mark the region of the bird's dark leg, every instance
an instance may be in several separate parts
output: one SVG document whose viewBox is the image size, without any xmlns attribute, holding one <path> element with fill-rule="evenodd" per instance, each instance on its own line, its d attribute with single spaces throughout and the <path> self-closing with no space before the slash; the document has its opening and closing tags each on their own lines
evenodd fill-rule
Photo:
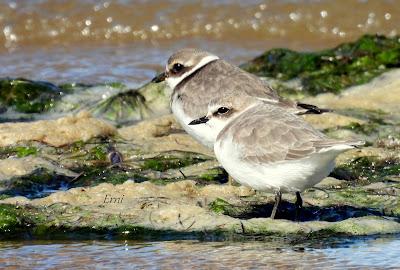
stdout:
<svg viewBox="0 0 400 270">
<path fill-rule="evenodd" d="M 297 191 L 296 194 L 296 200 L 295 204 L 296 208 L 296 213 L 295 220 L 298 221 L 300 220 L 300 215 L 303 204 L 303 199 L 302 201 L 301 195 L 299 191 Z"/>
<path fill-rule="evenodd" d="M 270 218 L 273 219 L 274 219 L 279 205 L 281 201 L 281 199 L 282 193 L 279 191 L 277 191 L 275 195 L 275 202 Z"/>
</svg>

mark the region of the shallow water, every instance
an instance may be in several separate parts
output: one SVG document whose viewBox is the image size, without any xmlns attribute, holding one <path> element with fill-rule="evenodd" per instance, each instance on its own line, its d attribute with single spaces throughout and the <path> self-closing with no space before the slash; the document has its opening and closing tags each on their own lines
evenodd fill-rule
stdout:
<svg viewBox="0 0 400 270">
<path fill-rule="evenodd" d="M 344 239 L 328 240 L 312 244 L 297 243 L 291 246 L 279 247 L 279 243 L 272 241 L 226 242 L 202 242 L 190 240 L 155 242 L 138 242 L 130 240 L 122 241 L 89 241 L 75 242 L 49 241 L 9 242 L 0 243 L 0 268 L 5 269 L 33 268 L 38 269 L 81 269 L 85 267 L 89 269 L 199 269 L 258 269 L 263 268 L 290 269 L 396 269 L 400 264 L 398 253 L 400 246 L 400 240 L 393 237 L 386 237 L 382 238 L 368 238 L 348 240 Z"/>
<path fill-rule="evenodd" d="M 157 70 L 161 70 L 168 55 L 178 48 L 189 46 L 200 47 L 213 52 L 236 64 L 243 62 L 268 49 L 275 47 L 285 47 L 301 50 L 312 50 L 334 46 L 343 42 L 353 40 L 365 33 L 377 33 L 392 36 L 399 33 L 400 7 L 396 1 L 361 1 L 357 0 L 341 1 L 310 1 L 306 0 L 288 1 L 230 1 L 226 0 L 188 1 L 148 1 L 138 0 L 100 1 L 88 0 L 54 1 L 50 0 L 32 1 L 5 0 L 0 2 L 0 76 L 20 76 L 57 82 L 83 82 L 126 81 L 143 82 L 151 78 Z"/>
</svg>

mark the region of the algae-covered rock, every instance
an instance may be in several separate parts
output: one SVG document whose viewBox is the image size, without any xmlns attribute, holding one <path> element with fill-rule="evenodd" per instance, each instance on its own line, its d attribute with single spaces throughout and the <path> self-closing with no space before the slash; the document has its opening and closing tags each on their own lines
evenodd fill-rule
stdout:
<svg viewBox="0 0 400 270">
<path fill-rule="evenodd" d="M 126 87 L 122 87 L 122 91 L 94 105 L 91 112 L 95 115 L 119 124 L 134 123 L 148 118 L 165 114 L 169 112 L 169 96 L 171 92 L 165 83 L 149 83 L 137 89 L 127 89 Z"/>
<path fill-rule="evenodd" d="M 389 38 L 382 36 L 365 35 L 355 42 L 342 44 L 335 48 L 316 52 L 297 52 L 286 49 L 273 49 L 250 61 L 241 67 L 260 76 L 273 77 L 282 80 L 288 80 L 296 78 L 300 79 L 302 87 L 301 92 L 306 95 L 315 95 L 328 92 L 336 94 L 340 93 L 343 89 L 353 85 L 363 84 L 369 81 L 373 78 L 391 68 L 400 67 L 400 43 L 398 37 Z M 290 89 L 282 89 L 285 90 L 290 92 Z"/>
<path fill-rule="evenodd" d="M 6 108 L 10 106 L 14 108 L 16 111 L 24 113 L 39 113 L 47 111 L 55 106 L 55 104 L 64 94 L 62 90 L 55 85 L 48 82 L 39 81 L 35 81 L 19 78 L 20 79 L 0 78 L 0 107 Z"/>
<path fill-rule="evenodd" d="M 93 137 L 100 136 L 107 136 L 112 134 L 116 131 L 114 127 L 100 120 L 94 118 L 88 113 L 84 111 L 76 115 L 64 117 L 56 120 L 45 120 L 29 123 L 6 123 L 0 124 L 0 146 L 3 147 L 26 141 L 38 141 L 55 146 L 60 146 L 72 143 L 79 140 L 86 141 Z"/>
<path fill-rule="evenodd" d="M 70 170 L 60 167 L 57 163 L 53 163 L 40 157 L 28 156 L 21 158 L 9 158 L 0 160 L 0 194 L 7 195 L 24 195 L 30 197 L 44 196 L 51 192 L 58 189 L 69 180 L 78 176 L 78 174 Z"/>
<path fill-rule="evenodd" d="M 400 69 L 396 69 L 387 72 L 376 78 L 369 83 L 351 87 L 343 91 L 341 95 L 335 95 L 331 93 L 321 94 L 315 97 L 309 97 L 303 100 L 303 101 L 337 110 L 347 110 L 347 113 L 352 113 L 356 116 L 357 108 L 363 114 L 374 116 L 377 119 L 391 116 L 387 113 L 395 113 L 398 117 L 398 105 L 400 101 L 400 82 L 399 78 L 400 74 Z"/>
<path fill-rule="evenodd" d="M 56 118 L 84 110 L 88 110 L 96 117 L 107 120 L 118 125 L 130 123 L 135 123 L 141 120 L 165 114 L 169 112 L 169 97 L 171 90 L 167 87 L 165 83 L 149 83 L 139 87 L 136 85 L 127 85 L 120 83 L 92 84 L 94 85 L 74 83 L 57 86 L 51 83 L 38 81 L 32 81 L 24 79 L 0 79 L 0 102 L 1 122 L 16 121 L 27 121 Z"/>
<path fill-rule="evenodd" d="M 44 198 L 30 200 L 23 197 L 6 198 L 0 202 L 0 213 L 6 213 L 7 218 L 0 216 L 1 226 L 12 233 L 21 228 L 10 226 L 21 220 L 29 221 L 30 226 L 24 228 L 31 235 L 38 237 L 45 235 L 57 234 L 67 237 L 81 233 L 88 233 L 102 235 L 106 233 L 121 237 L 141 237 L 142 233 L 146 231 L 160 234 L 209 232 L 217 234 L 242 235 L 271 235 L 288 237 L 299 235 L 317 237 L 321 234 L 323 237 L 335 235 L 368 235 L 380 233 L 400 233 L 400 223 L 391 217 L 386 217 L 373 216 L 374 211 L 358 211 L 357 207 L 342 206 L 344 215 L 332 220 L 332 214 L 324 219 L 315 214 L 331 207 L 329 200 L 324 207 L 311 206 L 308 202 L 314 196 L 312 193 L 305 197 L 305 203 L 304 210 L 307 218 L 308 211 L 312 213 L 309 220 L 301 222 L 296 222 L 286 219 L 272 219 L 264 217 L 269 214 L 272 207 L 272 199 L 266 203 L 265 197 L 257 196 L 248 201 L 248 197 L 243 197 L 243 187 L 212 185 L 204 187 L 197 187 L 194 181 L 184 181 L 173 183 L 163 186 L 155 185 L 148 182 L 138 183 L 127 181 L 119 185 L 103 184 L 90 188 L 75 188 L 65 191 L 54 193 Z M 294 207 L 290 208 L 284 203 L 281 215 L 294 215 Z M 256 207 L 268 209 L 264 212 L 260 212 L 256 215 L 250 213 Z M 329 213 L 338 213 L 338 209 Z"/>
<path fill-rule="evenodd" d="M 166 115 L 164 116 L 158 117 L 148 120 L 143 121 L 134 125 L 123 127 L 118 130 L 119 135 L 124 139 L 133 143 L 140 145 L 143 152 L 157 152 L 178 151 L 200 153 L 205 155 L 214 156 L 212 149 L 207 148 L 196 141 L 190 136 L 183 131 L 172 115 Z"/>
</svg>

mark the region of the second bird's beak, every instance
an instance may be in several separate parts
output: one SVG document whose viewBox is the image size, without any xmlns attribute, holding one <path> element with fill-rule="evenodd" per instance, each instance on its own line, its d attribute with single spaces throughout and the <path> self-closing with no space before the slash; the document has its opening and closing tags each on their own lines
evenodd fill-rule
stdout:
<svg viewBox="0 0 400 270">
<path fill-rule="evenodd" d="M 165 80 L 168 76 L 167 72 L 163 72 L 159 74 L 150 81 L 154 83 L 159 83 Z"/>
<path fill-rule="evenodd" d="M 210 119 L 206 116 L 203 116 L 203 117 L 196 119 L 190 122 L 188 125 L 195 125 L 207 123 Z"/>
</svg>

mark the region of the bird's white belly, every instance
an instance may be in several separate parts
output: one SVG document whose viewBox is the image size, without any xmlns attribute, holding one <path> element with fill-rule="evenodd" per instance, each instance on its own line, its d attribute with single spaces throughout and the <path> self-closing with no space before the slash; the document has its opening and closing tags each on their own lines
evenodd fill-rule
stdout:
<svg viewBox="0 0 400 270">
<path fill-rule="evenodd" d="M 221 142 L 220 140 L 215 143 L 214 149 L 217 159 L 230 175 L 239 183 L 261 191 L 276 191 L 287 192 L 302 191 L 315 185 L 328 175 L 333 170 L 335 163 L 335 158 L 339 152 L 329 152 L 314 154 L 309 157 L 297 160 L 289 160 L 276 162 L 268 164 L 244 161 L 240 159 L 237 149 L 230 143 L 224 143 L 221 148 Z"/>
<path fill-rule="evenodd" d="M 195 125 L 187 125 L 193 120 L 195 120 L 195 118 L 188 116 L 184 111 L 181 102 L 178 100 L 173 100 L 171 105 L 171 109 L 175 117 L 186 132 L 202 144 L 209 148 L 213 148 L 215 140 L 217 135 L 210 127 L 207 123 L 203 124 Z M 207 112 L 205 112 L 204 115 L 198 116 L 200 117 L 205 116 Z"/>
</svg>

